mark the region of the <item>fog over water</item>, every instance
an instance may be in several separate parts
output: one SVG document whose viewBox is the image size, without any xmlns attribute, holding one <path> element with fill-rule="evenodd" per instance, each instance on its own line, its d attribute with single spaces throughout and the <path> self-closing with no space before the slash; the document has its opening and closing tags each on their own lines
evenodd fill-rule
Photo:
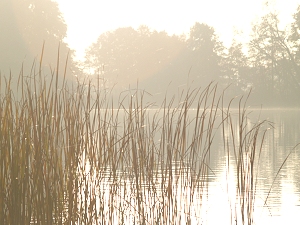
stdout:
<svg viewBox="0 0 300 225">
<path fill-rule="evenodd" d="M 245 3 L 234 1 L 187 2 L 155 1 L 146 6 L 139 1 L 113 1 L 100 5 L 98 1 L 0 0 L 0 175 L 0 187 L 7 191 L 0 196 L 0 223 L 16 221 L 25 223 L 59 221 L 92 221 L 126 224 L 149 221 L 159 224 L 173 219 L 179 224 L 192 223 L 216 224 L 220 218 L 232 225 L 235 220 L 243 224 L 284 224 L 296 224 L 300 210 L 300 178 L 298 172 L 300 133 L 300 1 L 256 1 Z M 39 201 L 46 208 L 30 207 Z"/>
<path fill-rule="evenodd" d="M 291 224 L 297 224 L 300 210 L 300 201 L 299 196 L 300 192 L 298 168 L 299 154 L 299 122 L 300 111 L 294 109 L 284 110 L 272 109 L 264 110 L 250 109 L 247 114 L 247 120 L 245 124 L 245 132 L 251 131 L 253 125 L 264 119 L 268 121 L 258 134 L 261 138 L 266 130 L 263 142 L 257 141 L 257 149 L 261 146 L 261 150 L 256 150 L 256 156 L 253 174 L 254 183 L 253 190 L 255 194 L 253 218 L 253 224 L 281 224 L 287 221 Z M 233 224 L 232 219 L 241 224 L 241 217 L 239 216 L 240 204 L 237 192 L 237 158 L 238 140 L 235 148 L 230 140 L 234 137 L 238 139 L 239 134 L 239 116 L 238 109 L 232 109 L 232 123 L 223 129 L 217 126 L 221 120 L 221 114 L 216 121 L 213 136 L 213 141 L 209 153 L 209 158 L 206 162 L 208 166 L 207 178 L 206 182 L 208 186 L 202 189 L 189 183 L 192 179 L 197 179 L 197 168 L 201 167 L 202 161 L 196 160 L 194 167 L 189 160 L 188 150 L 183 165 L 179 166 L 183 161 L 173 161 L 174 172 L 173 197 L 177 207 L 183 207 L 179 210 L 184 211 L 185 207 L 189 208 L 192 223 L 217 224 Z M 146 132 L 151 130 L 151 121 L 158 121 L 158 127 L 163 126 L 164 111 L 148 109 L 144 111 L 147 119 L 142 127 Z M 188 119 L 186 146 L 192 146 L 194 129 L 197 111 L 192 109 L 187 114 Z M 133 181 L 126 177 L 120 169 L 120 180 L 126 179 L 118 189 L 121 193 L 128 191 L 129 196 L 134 195 L 129 188 Z M 121 125 L 130 113 L 126 110 L 116 110 L 115 114 L 118 114 L 118 126 L 117 130 L 121 134 L 127 129 Z M 156 194 L 160 197 L 160 190 L 165 171 L 157 165 L 156 178 Z M 160 130 L 156 128 L 151 137 L 156 147 L 162 143 Z M 107 198 L 111 187 L 110 175 L 106 174 L 107 181 L 102 183 L 102 190 L 107 192 Z M 177 117 L 176 108 L 172 112 L 173 118 L 170 127 L 175 127 L 181 116 Z M 153 192 L 143 192 L 150 203 L 157 200 L 151 198 Z M 119 199 L 120 204 L 127 204 L 129 200 L 134 204 L 135 198 L 126 199 Z M 199 147 L 196 154 L 198 158 L 200 154 L 203 149 Z M 224 148 L 224 140 L 228 141 L 228 146 Z M 182 171 L 187 171 L 185 175 L 181 176 Z M 164 161 L 169 160 L 166 154 Z M 151 207 L 148 207 L 149 212 L 151 216 Z"/>
<path fill-rule="evenodd" d="M 144 24 L 158 31 L 165 31 L 171 35 L 188 34 L 191 26 L 197 21 L 202 23 L 206 23 L 215 28 L 217 34 L 226 47 L 229 47 L 233 38 L 244 42 L 249 41 L 249 35 L 252 29 L 252 23 L 259 19 L 263 15 L 270 11 L 275 11 L 279 12 L 280 28 L 282 28 L 293 21 L 292 15 L 295 11 L 299 2 L 296 0 L 278 0 L 268 1 L 254 0 L 250 2 L 242 2 L 237 0 L 221 1 L 217 0 L 211 1 L 200 1 L 190 0 L 183 3 L 180 1 L 171 1 L 167 0 L 163 2 L 155 0 L 149 3 L 132 0 L 124 2 L 122 1 L 116 1 L 102 2 L 91 0 L 84 2 L 78 1 L 58 0 L 59 7 L 63 14 L 68 27 L 67 37 L 66 40 L 72 48 L 76 49 L 78 58 L 84 59 L 85 49 L 103 33 L 122 27 L 126 27 L 130 26 L 136 29 L 141 25 Z M 84 16 L 78 17 L 78 10 Z"/>
</svg>

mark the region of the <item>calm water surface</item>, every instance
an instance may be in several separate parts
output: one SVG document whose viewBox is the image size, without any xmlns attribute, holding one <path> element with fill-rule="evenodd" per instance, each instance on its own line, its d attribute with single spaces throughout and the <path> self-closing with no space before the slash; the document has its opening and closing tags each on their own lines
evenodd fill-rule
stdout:
<svg viewBox="0 0 300 225">
<path fill-rule="evenodd" d="M 299 174 L 300 147 L 293 149 L 300 141 L 300 110 L 265 110 L 263 111 L 254 111 L 249 115 L 250 119 L 250 123 L 255 121 L 259 114 L 261 119 L 267 119 L 272 122 L 273 129 L 267 131 L 258 167 L 256 193 L 254 213 L 254 224 L 300 224 L 300 172 Z M 236 198 L 235 184 L 236 178 L 234 170 L 228 171 L 235 166 L 234 157 L 230 158 L 229 163 L 229 170 L 226 161 L 228 158 L 227 154 L 222 151 L 222 146 L 219 146 L 220 150 L 212 156 L 211 162 L 214 173 L 211 177 L 208 190 L 207 213 L 207 221 L 203 224 L 227 224 L 223 221 L 228 221 L 230 212 L 226 209 L 235 207 L 237 203 Z M 290 155 L 284 165 L 282 165 L 288 155 Z"/>
<path fill-rule="evenodd" d="M 255 191 L 253 224 L 265 225 L 266 224 L 300 224 L 300 175 L 299 171 L 300 153 L 300 147 L 293 148 L 300 142 L 300 110 L 254 110 L 248 115 L 247 126 L 250 126 L 259 120 L 268 119 L 270 125 L 265 137 L 258 163 L 255 167 L 255 173 L 254 177 Z M 237 198 L 236 185 L 236 163 L 233 151 L 228 154 L 224 149 L 222 138 L 222 129 L 216 131 L 209 162 L 208 178 L 206 183 L 206 187 L 199 189 L 189 186 L 188 181 L 193 176 L 188 173 L 182 176 L 174 173 L 176 178 L 176 182 L 173 186 L 172 196 L 176 204 L 178 214 L 183 214 L 182 218 L 176 218 L 175 224 L 235 224 L 235 220 L 238 220 L 237 224 L 241 224 L 241 208 Z M 127 206 L 128 210 L 123 211 L 124 218 L 116 220 L 116 224 L 123 222 L 130 224 L 134 224 L 136 216 L 133 209 L 135 204 L 137 203 L 136 194 L 132 193 L 135 188 L 131 177 L 124 178 L 115 185 L 120 190 L 113 194 L 116 200 L 112 200 L 112 190 L 111 186 L 114 181 L 103 175 L 100 182 L 103 184 L 101 186 L 97 180 L 97 190 L 90 190 L 96 195 L 100 195 L 101 201 L 113 202 L 117 205 Z M 162 186 L 159 175 L 157 178 L 157 188 L 155 192 L 142 185 L 144 194 L 143 199 L 149 207 L 149 220 L 154 216 L 173 216 L 164 214 L 156 210 L 164 203 L 163 194 L 158 191 Z M 190 221 L 186 221 L 186 214 L 190 214 Z M 115 216 L 119 217 L 120 213 L 116 210 Z M 194 112 L 191 111 L 190 116 L 192 118 Z M 173 203 L 168 202 L 171 208 Z M 236 111 L 236 119 L 238 119 L 238 114 Z M 225 128 L 225 136 L 230 134 L 226 134 Z"/>
</svg>

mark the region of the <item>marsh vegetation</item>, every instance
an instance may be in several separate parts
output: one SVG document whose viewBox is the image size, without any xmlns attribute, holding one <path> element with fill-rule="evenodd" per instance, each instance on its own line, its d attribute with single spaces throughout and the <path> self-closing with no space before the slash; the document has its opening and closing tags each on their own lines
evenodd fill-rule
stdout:
<svg viewBox="0 0 300 225">
<path fill-rule="evenodd" d="M 235 192 L 236 200 L 227 205 L 232 224 L 253 224 L 256 187 L 261 154 L 265 134 L 272 125 L 269 121 L 258 118 L 256 123 L 248 122 L 247 96 L 225 102 L 227 90 L 220 90 L 214 82 L 203 88 L 183 91 L 179 96 L 171 98 L 166 97 L 161 105 L 155 106 L 142 100 L 147 93 L 138 89 L 133 89 L 114 102 L 108 93 L 87 81 L 72 87 L 63 79 L 59 82 L 59 75 L 53 73 L 51 79 L 46 80 L 43 76 L 19 76 L 17 93 L 11 89 L 11 79 L 1 79 L 2 86 L 0 104 L 0 161 L 1 165 L 0 188 L 0 224 L 201 224 L 206 213 L 202 208 L 207 197 L 208 179 L 214 172 L 210 165 L 210 156 L 219 149 L 215 148 L 214 143 L 216 135 L 221 137 L 223 152 L 235 161 L 234 166 L 228 164 L 228 170 L 235 171 Z M 231 106 L 233 101 L 237 101 L 238 109 L 233 110 Z M 197 107 L 190 107 L 196 103 Z"/>
<path fill-rule="evenodd" d="M 67 37 L 67 26 L 57 2 L 49 0 L 0 0 L 0 30 L 6 31 L 0 37 L 0 224 L 210 224 L 224 213 L 223 224 L 275 224 L 264 220 L 255 213 L 263 208 L 272 216 L 271 195 L 279 206 L 289 191 L 279 192 L 272 196 L 273 189 L 286 188 L 283 177 L 291 177 L 291 191 L 297 200 L 287 204 L 293 215 L 299 215 L 299 197 L 300 189 L 297 163 L 300 157 L 296 150 L 299 137 L 299 114 L 300 68 L 300 6 L 296 8 L 290 24 L 281 29 L 278 13 L 271 11 L 255 22 L 248 42 L 242 42 L 237 34 L 231 46 L 225 47 L 213 27 L 196 21 L 187 34 L 173 35 L 142 25 L 137 28 L 125 27 L 103 33 L 86 50 L 85 58 L 80 63 L 74 59 L 75 53 L 65 41 Z M 261 105 L 265 107 L 290 107 L 295 112 L 287 124 L 274 124 L 272 118 L 264 117 Z M 294 161 L 294 167 L 284 170 L 286 164 L 292 156 Z M 210 212 L 213 200 L 219 206 L 218 210 Z M 286 147 L 282 135 L 292 140 Z M 217 184 L 222 190 L 220 195 L 214 189 Z M 291 211 L 290 205 L 298 207 L 296 211 Z M 248 105 L 253 105 L 259 110 L 252 110 Z M 277 146 L 285 150 L 277 152 Z M 280 209 L 278 215 L 285 213 Z M 225 197 L 225 204 L 220 203 Z"/>
</svg>

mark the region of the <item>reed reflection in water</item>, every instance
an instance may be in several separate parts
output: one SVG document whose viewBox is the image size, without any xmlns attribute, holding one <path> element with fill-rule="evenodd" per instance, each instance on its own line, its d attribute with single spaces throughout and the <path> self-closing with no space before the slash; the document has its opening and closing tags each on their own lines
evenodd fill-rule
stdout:
<svg viewBox="0 0 300 225">
<path fill-rule="evenodd" d="M 225 104 L 225 93 L 212 84 L 202 89 L 184 91 L 178 98 L 165 98 L 162 104 L 153 109 L 153 105 L 144 102 L 145 91 L 135 90 L 129 95 L 118 98 L 118 107 L 113 107 L 106 93 L 102 93 L 100 88 L 86 84 L 69 88 L 64 82 L 61 88 L 53 75 L 53 82 L 37 81 L 36 75 L 33 80 L 19 79 L 21 83 L 19 100 L 15 98 L 8 81 L 5 92 L 1 92 L 0 121 L 1 125 L 0 146 L 1 177 L 0 182 L 2 193 L 0 197 L 0 224 L 216 224 L 256 224 L 274 218 L 276 206 L 281 218 L 286 218 L 283 206 L 287 204 L 285 195 L 289 194 L 292 199 L 298 192 L 296 166 L 291 165 L 298 157 L 297 148 L 292 150 L 297 141 L 292 139 L 290 144 L 282 146 L 281 136 L 286 133 L 289 126 L 285 122 L 278 127 L 285 130 L 277 133 L 278 121 L 255 116 L 246 107 L 246 98 L 237 99 L 238 111 L 232 109 L 231 102 Z M 285 188 L 295 186 L 295 192 L 285 192 L 279 182 L 286 184 Z M 282 193 L 282 200 L 276 201 L 278 193 Z M 291 182 L 286 182 L 285 176 L 292 176 Z M 298 204 L 296 200 L 290 205 Z M 296 213 L 299 207 L 294 207 Z"/>
<path fill-rule="evenodd" d="M 134 223 L 139 220 L 137 195 L 142 199 L 144 218 L 147 223 L 168 223 L 172 221 L 176 224 L 214 224 L 219 223 L 228 224 L 243 223 L 241 216 L 241 208 L 245 209 L 239 197 L 246 197 L 237 191 L 237 159 L 232 145 L 229 149 L 224 148 L 224 139 L 229 139 L 233 130 L 237 132 L 239 127 L 238 121 L 239 111 L 232 110 L 232 117 L 231 128 L 222 134 L 222 129 L 216 129 L 209 154 L 209 159 L 206 165 L 208 170 L 200 176 L 195 171 L 202 166 L 195 163 L 195 167 L 191 167 L 188 161 L 172 161 L 171 168 L 172 172 L 168 171 L 169 167 L 160 165 L 156 165 L 158 169 L 153 171 L 151 180 L 145 180 L 140 183 L 140 193 L 136 193 L 135 174 L 125 173 L 123 169 L 117 172 L 117 179 L 119 183 L 115 186 L 112 182 L 108 172 L 98 193 L 107 193 L 106 199 L 100 202 L 109 202 L 109 197 L 113 193 L 115 202 L 114 210 L 123 207 L 121 211 L 125 215 L 115 214 L 115 223 Z M 289 123 L 287 119 L 296 121 L 300 112 L 296 110 L 281 111 L 267 110 L 250 110 L 244 126 L 251 130 L 259 117 L 268 118 L 268 121 L 273 121 L 265 134 L 264 140 L 261 144 L 261 151 L 256 163 L 252 190 L 247 190 L 254 193 L 249 200 L 251 205 L 251 222 L 257 224 L 264 224 L 268 223 L 279 224 L 288 220 L 297 221 L 297 216 L 300 211 L 299 202 L 299 193 L 296 189 L 298 177 L 296 170 L 299 155 L 294 147 L 297 142 L 297 134 L 292 140 L 284 135 L 283 130 Z M 195 118 L 196 111 L 192 109 L 188 111 L 188 118 Z M 153 118 L 155 110 L 148 110 L 147 118 Z M 243 172 L 247 172 L 247 157 L 245 161 Z M 300 124 L 294 123 L 290 129 L 295 129 Z M 187 137 L 194 131 L 192 129 L 187 131 Z M 190 121 L 189 126 L 194 128 L 194 122 Z M 285 176 L 290 171 L 295 175 Z M 157 146 L 161 140 L 156 138 Z M 187 138 L 190 144 L 193 139 Z M 172 182 L 171 189 L 168 183 Z M 233 135 L 238 138 L 238 133 Z M 167 157 L 162 161 L 167 162 Z M 110 191 L 114 187 L 115 192 Z M 234 130 L 232 124 L 236 125 Z M 287 159 L 286 164 L 282 163 Z M 282 142 L 282 146 L 277 144 Z M 164 221 L 165 217 L 169 220 Z"/>
</svg>

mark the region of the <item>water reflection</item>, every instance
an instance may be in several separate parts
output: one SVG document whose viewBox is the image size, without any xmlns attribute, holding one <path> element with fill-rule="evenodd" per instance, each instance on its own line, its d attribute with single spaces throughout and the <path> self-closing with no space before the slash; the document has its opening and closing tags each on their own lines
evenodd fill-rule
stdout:
<svg viewBox="0 0 300 225">
<path fill-rule="evenodd" d="M 300 126 L 299 121 L 300 111 L 294 110 L 282 110 L 274 111 L 272 110 L 253 112 L 254 119 L 260 113 L 260 118 L 266 118 L 272 122 L 273 129 L 267 131 L 260 158 L 260 161 L 257 168 L 254 219 L 255 224 L 282 224 L 290 220 L 289 224 L 298 224 L 299 221 L 298 216 L 300 212 L 299 191 L 299 175 L 298 170 L 299 154 L 299 148 L 293 149 L 300 140 L 299 130 Z M 208 196 L 222 195 L 222 189 L 228 192 L 223 194 L 229 194 L 229 202 L 231 202 L 231 208 L 235 207 L 237 203 L 235 200 L 236 196 L 235 187 L 236 180 L 235 175 L 235 171 L 229 171 L 230 168 L 235 168 L 234 156 L 229 159 L 229 168 L 227 164 L 226 153 L 222 155 L 216 155 L 211 159 L 216 176 L 211 182 L 211 186 L 220 186 L 223 188 L 216 189 L 208 188 Z M 207 224 L 213 224 L 214 218 L 213 214 Z M 222 153 L 222 147 L 220 146 L 218 153 Z M 224 211 L 214 211 L 220 214 Z"/>
<path fill-rule="evenodd" d="M 136 171 L 132 168 L 123 169 L 99 168 L 91 168 L 89 164 L 85 164 L 87 174 L 81 174 L 81 181 L 88 182 L 79 194 L 79 204 L 89 204 L 89 208 L 95 212 L 93 223 L 108 224 L 135 224 L 139 221 L 143 221 L 147 224 L 167 224 L 171 221 L 175 224 L 242 224 L 241 210 L 244 210 L 237 188 L 236 166 L 237 162 L 233 146 L 229 146 L 230 152 L 224 146 L 229 144 L 221 137 L 229 140 L 233 131 L 235 137 L 239 137 L 238 128 L 238 114 L 236 114 L 235 122 L 231 126 L 236 126 L 233 130 L 228 127 L 221 129 L 216 129 L 209 154 L 208 161 L 200 161 L 198 166 L 194 167 L 183 160 L 171 162 L 170 167 L 166 167 L 161 164 L 154 165 L 149 170 L 153 179 L 146 180 L 142 171 Z M 282 224 L 287 222 L 291 224 L 298 224 L 298 217 L 300 213 L 300 176 L 298 172 L 299 152 L 298 148 L 293 149 L 300 140 L 299 131 L 299 121 L 300 111 L 294 110 L 281 110 L 275 111 L 267 110 L 265 111 L 254 111 L 246 117 L 245 126 L 249 130 L 258 118 L 267 118 L 270 122 L 263 128 L 273 127 L 267 131 L 261 148 L 261 152 L 257 152 L 256 159 L 257 164 L 252 172 L 254 179 L 253 200 L 250 191 L 249 205 L 253 207 L 253 224 Z M 193 131 L 189 131 L 187 143 L 193 141 Z M 205 163 L 206 171 L 199 173 L 196 168 L 200 168 Z M 159 145 L 159 136 L 154 136 L 152 141 Z M 193 118 L 195 112 L 190 112 L 189 117 Z M 168 154 L 162 158 L 168 161 Z M 245 166 L 249 163 L 245 157 Z M 110 172 L 116 170 L 116 175 Z M 263 135 L 262 131 L 257 135 Z M 130 155 L 131 160 L 134 155 Z"/>
</svg>

